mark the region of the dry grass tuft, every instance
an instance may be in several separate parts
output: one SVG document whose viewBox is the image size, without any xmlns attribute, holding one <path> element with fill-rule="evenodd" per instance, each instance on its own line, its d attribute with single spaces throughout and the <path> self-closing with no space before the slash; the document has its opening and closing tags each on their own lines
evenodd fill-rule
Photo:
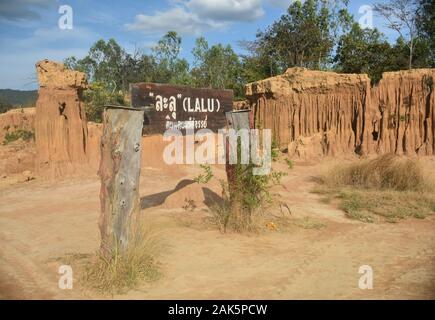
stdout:
<svg viewBox="0 0 435 320">
<path fill-rule="evenodd" d="M 155 257 L 159 249 L 159 242 L 157 241 L 156 234 L 141 224 L 139 224 L 131 238 L 129 247 L 125 253 L 115 248 L 111 256 L 107 258 L 98 252 L 92 259 L 85 264 L 84 274 L 82 281 L 84 286 L 97 291 L 103 294 L 120 294 L 125 292 L 138 286 L 141 281 L 151 281 L 159 278 L 159 271 Z"/>
<path fill-rule="evenodd" d="M 366 222 L 377 222 L 382 221 L 393 222 L 408 217 L 423 218 L 435 212 L 435 202 L 434 183 L 427 178 L 426 173 L 417 160 L 404 159 L 394 155 L 389 154 L 370 160 L 365 160 L 347 165 L 336 166 L 320 179 L 321 186 L 311 192 L 323 194 L 322 203 L 328 203 L 338 200 L 338 207 L 345 211 L 348 217 Z"/>
<path fill-rule="evenodd" d="M 418 162 L 410 159 L 403 159 L 392 154 L 387 154 L 371 160 L 364 160 L 358 163 L 354 163 L 346 166 L 339 166 L 335 168 L 327 175 L 322 180 L 329 186 L 343 186 L 343 185 L 369 189 L 376 189 L 380 190 L 387 189 L 402 191 L 419 190 L 426 189 L 427 186 L 422 169 Z"/>
</svg>

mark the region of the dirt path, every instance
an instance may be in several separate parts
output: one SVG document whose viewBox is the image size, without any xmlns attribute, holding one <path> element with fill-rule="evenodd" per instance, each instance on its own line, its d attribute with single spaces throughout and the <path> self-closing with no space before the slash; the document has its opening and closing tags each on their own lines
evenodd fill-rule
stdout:
<svg viewBox="0 0 435 320">
<path fill-rule="evenodd" d="M 159 280 L 114 298 L 127 299 L 215 299 L 299 299 L 303 298 L 350 299 L 435 298 L 435 217 L 423 220 L 411 219 L 394 224 L 367 224 L 347 219 L 341 211 L 320 202 L 318 196 L 309 192 L 316 185 L 312 178 L 320 172 L 322 165 L 308 166 L 296 165 L 283 180 L 285 188 L 276 189 L 292 211 L 291 218 L 297 220 L 306 217 L 318 223 L 321 227 L 307 230 L 304 225 L 294 225 L 274 231 L 265 231 L 257 235 L 222 234 L 205 220 L 207 208 L 201 204 L 192 212 L 168 204 L 170 198 L 181 199 L 198 196 L 191 185 L 172 192 L 180 181 L 193 178 L 199 171 L 195 168 L 182 169 L 175 175 L 162 176 L 158 170 L 144 170 L 142 174 L 141 193 L 147 200 L 141 214 L 158 231 L 162 246 L 159 259 L 162 267 L 163 276 Z M 96 294 L 83 292 L 78 285 L 72 290 L 59 290 L 58 285 L 58 267 L 63 264 L 65 254 L 91 254 L 98 248 L 99 238 L 97 223 L 99 212 L 99 180 L 94 179 L 66 182 L 53 185 L 36 180 L 11 186 L 0 190 L 0 298 L 52 299 L 101 298 Z M 374 290 L 362 290 L 358 288 L 360 265 L 371 265 L 374 273 Z M 219 187 L 215 184 L 209 187 L 217 193 Z M 214 169 L 217 175 L 223 175 L 222 169 Z"/>
</svg>

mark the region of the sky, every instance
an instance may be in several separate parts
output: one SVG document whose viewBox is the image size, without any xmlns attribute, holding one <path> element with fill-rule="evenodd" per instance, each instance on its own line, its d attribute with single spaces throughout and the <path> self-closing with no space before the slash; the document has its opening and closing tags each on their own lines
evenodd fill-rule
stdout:
<svg viewBox="0 0 435 320">
<path fill-rule="evenodd" d="M 86 0 L 0 0 L 0 88 L 27 90 L 37 89 L 35 62 L 45 58 L 61 62 L 70 55 L 80 58 L 86 55 L 91 45 L 101 38 L 106 40 L 113 38 L 128 52 L 132 52 L 136 49 L 148 53 L 160 37 L 168 31 L 173 30 L 179 33 L 183 38 L 181 56 L 192 62 L 191 51 L 198 36 L 205 36 L 210 44 L 220 43 L 232 45 L 236 52 L 242 53 L 244 49 L 239 46 L 241 40 L 254 40 L 257 30 L 264 29 L 283 14 L 290 3 L 296 0 L 132 0 L 116 1 L 102 0 L 96 1 Z M 365 12 L 358 12 L 362 6 L 372 5 L 375 0 L 350 0 L 349 10 L 356 20 L 363 19 Z M 374 15 L 373 26 L 381 30 L 391 42 L 396 36 L 392 31 L 385 28 L 381 19 Z M 69 7 L 65 12 L 65 5 Z"/>
</svg>

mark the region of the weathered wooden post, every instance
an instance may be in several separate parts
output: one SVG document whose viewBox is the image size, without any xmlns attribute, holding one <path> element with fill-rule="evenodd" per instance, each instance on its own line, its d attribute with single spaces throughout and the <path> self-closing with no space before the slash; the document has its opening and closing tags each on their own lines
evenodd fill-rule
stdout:
<svg viewBox="0 0 435 320">
<path fill-rule="evenodd" d="M 99 222 L 101 237 L 101 253 L 107 257 L 111 255 L 114 250 L 124 251 L 128 246 L 129 237 L 133 218 L 139 213 L 140 207 L 139 188 L 141 153 L 141 139 L 144 115 L 144 110 L 140 109 L 117 106 L 105 107 L 103 118 L 103 134 L 101 140 L 101 157 L 99 171 L 101 182 L 100 196 L 101 212 Z"/>
<path fill-rule="evenodd" d="M 243 229 L 249 222 L 249 216 L 243 211 L 242 204 L 243 187 L 241 184 L 241 174 L 248 164 L 239 163 L 239 158 L 242 159 L 243 155 L 247 156 L 249 162 L 250 152 L 250 142 L 246 143 L 240 142 L 240 148 L 238 148 L 239 143 L 237 139 L 233 140 L 226 136 L 226 169 L 228 184 L 228 190 L 230 198 L 230 204 L 231 212 L 230 219 Z M 247 109 L 243 110 L 239 110 L 228 112 L 226 112 L 227 125 L 229 129 L 234 129 L 236 132 L 242 129 L 247 130 L 248 140 L 249 138 L 249 129 L 253 128 L 253 120 L 251 110 Z M 238 164 L 231 163 L 230 160 L 231 152 L 237 156 L 236 160 Z"/>
</svg>

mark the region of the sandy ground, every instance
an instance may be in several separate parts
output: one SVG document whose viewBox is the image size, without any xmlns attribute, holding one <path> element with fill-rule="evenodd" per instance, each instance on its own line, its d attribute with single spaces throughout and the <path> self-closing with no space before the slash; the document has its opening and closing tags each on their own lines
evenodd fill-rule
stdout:
<svg viewBox="0 0 435 320">
<path fill-rule="evenodd" d="M 423 220 L 409 219 L 394 224 L 388 223 L 369 224 L 347 219 L 342 211 L 321 202 L 319 196 L 309 192 L 315 185 L 314 178 L 324 167 L 325 163 L 316 165 L 297 164 L 291 171 L 282 164 L 277 164 L 280 170 L 289 172 L 283 180 L 283 186 L 276 189 L 291 210 L 291 219 L 297 220 L 306 217 L 323 225 L 319 228 L 309 229 L 295 225 L 283 229 L 278 223 L 278 230 L 265 230 L 257 235 L 223 234 L 207 221 L 208 207 L 200 202 L 193 212 L 183 209 L 184 199 L 201 199 L 201 188 L 185 182 L 197 175 L 201 171 L 196 167 L 183 167 L 170 174 L 150 168 L 142 170 L 141 194 L 144 208 L 140 213 L 157 232 L 162 245 L 159 258 L 162 274 L 159 280 L 143 285 L 138 289 L 113 297 L 120 299 L 372 299 L 435 299 L 435 220 L 433 216 Z M 0 299 L 78 299 L 101 298 L 98 294 L 83 290 L 79 284 L 71 290 L 58 289 L 58 269 L 67 254 L 92 254 L 98 249 L 99 237 L 97 222 L 99 211 L 99 181 L 96 176 L 85 179 L 51 183 L 34 180 L 0 187 Z M 370 265 L 374 270 L 373 290 L 361 290 L 358 286 L 360 265 Z M 216 181 L 207 186 L 210 195 L 220 192 Z M 224 172 L 221 168 L 213 168 L 217 176 L 223 176 Z M 178 191 L 172 191 L 178 185 Z"/>
</svg>

